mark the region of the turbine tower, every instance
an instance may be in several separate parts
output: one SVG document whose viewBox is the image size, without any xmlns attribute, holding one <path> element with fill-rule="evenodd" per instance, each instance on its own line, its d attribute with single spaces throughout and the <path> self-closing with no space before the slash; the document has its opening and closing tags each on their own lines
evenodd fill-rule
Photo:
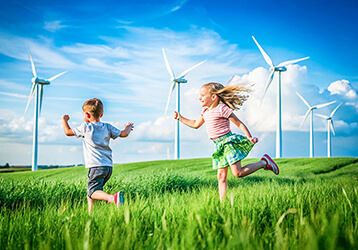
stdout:
<svg viewBox="0 0 358 250">
<path fill-rule="evenodd" d="M 33 143 L 32 166 L 32 171 L 36 171 L 37 169 L 38 144 L 38 119 L 39 113 L 41 113 L 43 94 L 43 87 L 44 85 L 48 85 L 55 79 L 67 72 L 67 71 L 63 72 L 52 77 L 48 79 L 42 79 L 38 78 L 36 70 L 31 53 L 30 49 L 29 48 L 29 53 L 30 57 L 33 76 L 31 80 L 33 84 L 31 90 L 25 111 L 26 114 L 26 112 L 33 96 L 35 94 L 34 120 L 33 137 Z"/>
<path fill-rule="evenodd" d="M 327 153 L 327 157 L 331 157 L 331 129 L 334 136 L 335 134 L 332 117 L 333 117 L 337 110 L 342 104 L 341 102 L 331 113 L 330 116 L 323 115 L 319 114 L 315 114 L 315 115 L 323 118 L 327 120 Z"/>
<path fill-rule="evenodd" d="M 308 110 L 305 115 L 303 120 L 301 123 L 300 128 L 310 113 L 310 158 L 314 157 L 314 146 L 313 129 L 313 111 L 314 109 L 318 109 L 329 105 L 334 103 L 337 101 L 328 102 L 330 103 L 321 104 L 313 106 L 310 106 L 308 102 L 297 92 L 296 93 L 305 104 L 308 108 Z"/>
<path fill-rule="evenodd" d="M 275 72 L 279 72 L 279 79 L 277 87 L 277 113 L 276 136 L 276 158 L 281 158 L 282 156 L 282 130 L 281 107 L 281 72 L 283 72 L 287 71 L 286 65 L 287 66 L 296 63 L 300 61 L 308 59 L 310 57 L 307 57 L 299 59 L 291 60 L 283 62 L 276 66 L 274 64 L 270 57 L 268 55 L 259 44 L 254 37 L 253 35 L 252 37 L 253 39 L 260 51 L 264 58 L 266 62 L 270 67 L 271 73 L 268 78 L 267 81 L 265 89 L 264 94 L 261 101 L 261 104 L 267 91 L 273 79 Z"/>
<path fill-rule="evenodd" d="M 180 112 L 180 84 L 185 83 L 188 81 L 183 78 L 192 70 L 205 62 L 206 62 L 206 60 L 201 62 L 186 70 L 180 74 L 176 77 L 175 76 L 173 71 L 167 59 L 164 48 L 162 48 L 162 50 L 166 66 L 167 69 L 171 77 L 172 85 L 171 85 L 165 110 L 164 116 L 166 116 L 170 100 L 172 93 L 176 86 L 177 86 L 177 91 L 176 110 L 179 114 Z M 175 134 L 174 159 L 179 159 L 180 157 L 179 136 L 179 120 L 176 121 Z"/>
</svg>

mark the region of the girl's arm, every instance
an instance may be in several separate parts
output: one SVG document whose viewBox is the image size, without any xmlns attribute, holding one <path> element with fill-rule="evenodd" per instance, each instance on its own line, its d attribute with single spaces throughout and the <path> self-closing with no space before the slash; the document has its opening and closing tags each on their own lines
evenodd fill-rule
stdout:
<svg viewBox="0 0 358 250">
<path fill-rule="evenodd" d="M 178 120 L 184 124 L 192 128 L 197 129 L 202 126 L 203 123 L 204 125 L 204 120 L 202 116 L 201 116 L 196 120 L 191 120 L 186 118 L 182 116 L 176 111 L 174 113 L 174 117 L 177 121 Z"/>
<path fill-rule="evenodd" d="M 232 113 L 229 117 L 230 121 L 234 123 L 238 128 L 242 130 L 245 135 L 251 142 L 256 143 L 258 142 L 258 138 L 252 136 L 250 132 L 244 123 L 240 121 L 234 113 Z"/>
</svg>

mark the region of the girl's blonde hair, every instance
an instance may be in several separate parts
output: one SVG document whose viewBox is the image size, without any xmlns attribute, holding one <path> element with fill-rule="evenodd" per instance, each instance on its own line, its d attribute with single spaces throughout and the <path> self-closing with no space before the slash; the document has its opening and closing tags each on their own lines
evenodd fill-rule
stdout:
<svg viewBox="0 0 358 250">
<path fill-rule="evenodd" d="M 227 86 L 221 85 L 223 84 L 211 82 L 203 85 L 202 87 L 205 87 L 210 94 L 215 94 L 219 97 L 220 101 L 229 107 L 234 110 L 238 110 L 248 98 L 249 97 L 248 92 L 249 94 L 252 90 L 249 88 L 247 83 L 243 83 L 238 85 L 228 85 L 231 80 L 231 78 L 226 85 Z"/>
</svg>

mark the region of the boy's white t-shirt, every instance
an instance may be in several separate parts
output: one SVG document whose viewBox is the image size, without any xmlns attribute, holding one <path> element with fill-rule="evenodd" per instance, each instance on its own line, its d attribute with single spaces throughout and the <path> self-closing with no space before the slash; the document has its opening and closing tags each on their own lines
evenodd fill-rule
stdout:
<svg viewBox="0 0 358 250">
<path fill-rule="evenodd" d="M 77 138 L 82 138 L 85 163 L 85 167 L 87 168 L 103 166 L 113 166 L 112 157 L 112 151 L 109 145 L 110 138 L 115 139 L 121 134 L 121 130 L 107 123 L 97 122 L 95 123 L 83 123 L 79 126 L 72 129 L 74 133 Z"/>
</svg>

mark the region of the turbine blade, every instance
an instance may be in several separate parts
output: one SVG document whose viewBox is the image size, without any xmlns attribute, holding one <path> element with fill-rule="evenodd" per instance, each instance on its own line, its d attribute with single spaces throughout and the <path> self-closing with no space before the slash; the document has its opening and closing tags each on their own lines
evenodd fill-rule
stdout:
<svg viewBox="0 0 358 250">
<path fill-rule="evenodd" d="M 276 71 L 273 70 L 267 80 L 266 86 L 265 89 L 264 94 L 261 100 L 260 105 L 262 104 L 264 97 L 273 79 L 274 75 L 274 72 Z"/>
<path fill-rule="evenodd" d="M 183 72 L 178 76 L 176 77 L 178 78 L 182 78 L 186 76 L 190 71 L 202 64 L 206 62 L 206 60 L 205 60 L 201 62 L 188 69 Z"/>
<path fill-rule="evenodd" d="M 305 104 L 307 107 L 311 108 L 311 107 L 307 101 L 297 92 L 296 93 L 301 99 Z"/>
<path fill-rule="evenodd" d="M 331 112 L 330 117 L 333 117 L 338 108 L 344 103 L 341 103 Z"/>
<path fill-rule="evenodd" d="M 31 62 L 32 72 L 34 77 L 37 77 L 37 74 L 35 66 L 33 60 L 30 49 L 29 47 L 29 53 Z"/>
<path fill-rule="evenodd" d="M 42 106 L 43 92 L 43 86 L 44 85 L 40 84 L 39 94 L 40 98 L 39 108 L 39 112 L 41 115 Z"/>
<path fill-rule="evenodd" d="M 53 80 L 66 73 L 68 71 L 64 71 L 66 72 L 63 72 L 52 77 L 47 80 L 51 82 L 53 81 Z"/>
<path fill-rule="evenodd" d="M 298 59 L 286 61 L 279 64 L 277 67 L 284 67 L 288 65 L 293 64 L 307 59 L 310 57 L 306 57 L 304 58 Z"/>
<path fill-rule="evenodd" d="M 25 112 L 24 112 L 25 114 L 27 110 L 32 98 L 37 84 L 34 82 L 31 89 L 29 97 L 26 108 L 25 107 Z"/>
<path fill-rule="evenodd" d="M 316 116 L 321 117 L 325 119 L 329 119 L 329 117 L 324 115 L 319 114 L 315 114 Z"/>
<path fill-rule="evenodd" d="M 314 106 L 315 107 L 318 109 L 329 105 L 334 103 L 337 101 L 334 101 L 327 103 Z"/>
<path fill-rule="evenodd" d="M 259 44 L 254 37 L 253 35 L 252 37 L 254 41 L 258 47 L 266 62 L 270 67 L 274 67 L 274 65 L 271 59 L 268 55 Z"/>
<path fill-rule="evenodd" d="M 168 61 L 165 53 L 164 48 L 162 48 L 162 50 L 166 66 L 167 69 L 171 77 L 174 79 L 175 77 L 174 73 Z"/>
<path fill-rule="evenodd" d="M 174 80 L 173 82 L 170 89 L 167 102 L 164 115 L 165 117 L 166 115 L 170 101 L 171 96 L 173 91 L 175 87 L 176 82 Z"/>
<path fill-rule="evenodd" d="M 312 110 L 309 109 L 306 113 L 304 118 L 302 122 L 301 123 L 300 128 L 304 122 L 307 118 L 309 114 L 309 112 Z"/>
<path fill-rule="evenodd" d="M 226 84 L 227 87 L 235 77 L 235 75 L 231 77 Z"/>
<path fill-rule="evenodd" d="M 334 136 L 335 136 L 335 132 L 333 122 L 332 120 L 328 121 L 330 122 L 330 126 Z"/>
</svg>

